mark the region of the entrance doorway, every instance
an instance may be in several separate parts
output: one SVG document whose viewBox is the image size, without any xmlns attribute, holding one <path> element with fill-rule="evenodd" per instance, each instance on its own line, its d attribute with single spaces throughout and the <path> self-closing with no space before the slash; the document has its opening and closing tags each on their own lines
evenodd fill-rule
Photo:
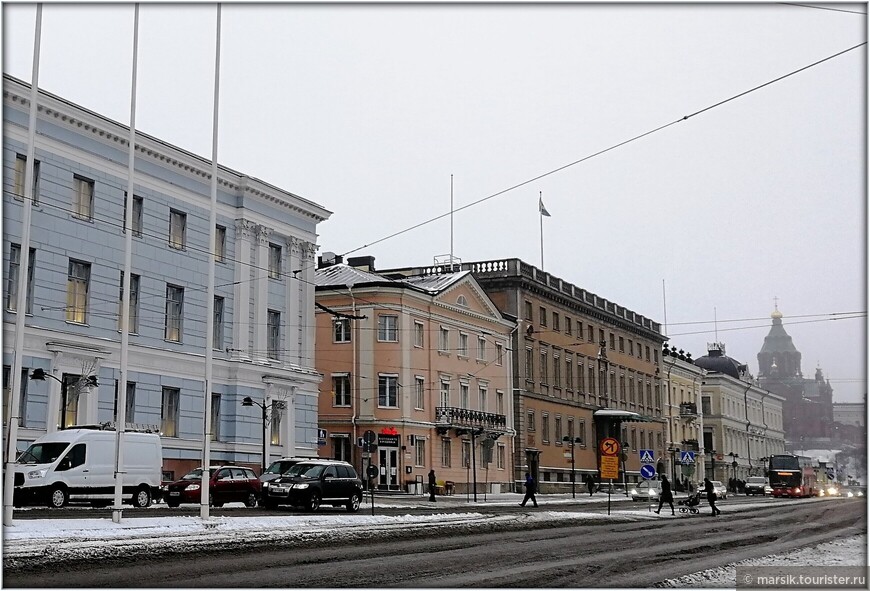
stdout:
<svg viewBox="0 0 870 591">
<path fill-rule="evenodd" d="M 382 448 L 378 450 L 380 463 L 379 488 L 383 488 L 389 490 L 398 489 L 398 474 L 399 470 L 398 459 L 398 449 Z"/>
</svg>

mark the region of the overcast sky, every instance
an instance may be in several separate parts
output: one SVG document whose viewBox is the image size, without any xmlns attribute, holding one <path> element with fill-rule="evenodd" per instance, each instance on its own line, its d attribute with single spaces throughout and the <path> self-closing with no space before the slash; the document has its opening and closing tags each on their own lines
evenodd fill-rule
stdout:
<svg viewBox="0 0 870 591">
<path fill-rule="evenodd" d="M 832 10 L 782 4 L 340 5 L 225 5 L 222 10 L 219 163 L 314 201 L 335 213 L 319 227 L 321 251 L 375 256 L 378 269 L 425 264 L 451 252 L 449 216 L 385 241 L 380 239 L 450 211 L 451 174 L 456 208 L 517 187 L 453 215 L 453 254 L 466 262 L 514 257 L 541 267 L 539 192 L 551 217 L 544 219 L 544 270 L 668 326 L 671 343 L 700 357 L 714 339 L 725 343 L 727 354 L 758 371 L 756 356 L 769 329 L 776 296 L 788 332 L 803 356 L 803 375 L 812 377 L 818 363 L 832 383 L 837 401 L 860 401 L 866 392 L 867 162 L 866 45 L 714 108 L 709 107 L 866 41 L 866 4 L 827 4 Z M 216 5 L 142 5 L 141 9 L 136 129 L 210 159 Z M 124 124 L 129 124 L 133 5 L 44 5 L 39 86 Z M 3 72 L 31 81 L 35 6 L 3 4 Z M 592 158 L 596 153 L 671 123 L 668 127 Z M 863 313 L 859 319 L 829 320 L 851 312 Z"/>
</svg>

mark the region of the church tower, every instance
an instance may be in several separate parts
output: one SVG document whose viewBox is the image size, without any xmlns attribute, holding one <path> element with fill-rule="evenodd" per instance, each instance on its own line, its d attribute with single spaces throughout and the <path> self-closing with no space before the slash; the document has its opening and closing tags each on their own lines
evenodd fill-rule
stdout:
<svg viewBox="0 0 870 591">
<path fill-rule="evenodd" d="M 759 378 L 772 378 L 781 380 L 792 378 L 802 378 L 801 361 L 801 354 L 793 344 L 791 336 L 787 334 L 782 323 L 782 314 L 775 305 L 775 310 L 771 313 L 772 325 L 760 351 L 757 355 L 759 370 Z"/>
</svg>

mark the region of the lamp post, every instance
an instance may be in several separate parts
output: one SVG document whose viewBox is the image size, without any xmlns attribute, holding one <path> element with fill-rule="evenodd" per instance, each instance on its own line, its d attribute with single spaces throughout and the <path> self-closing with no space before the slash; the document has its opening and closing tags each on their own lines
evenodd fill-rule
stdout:
<svg viewBox="0 0 870 591">
<path fill-rule="evenodd" d="M 728 455 L 732 458 L 732 469 L 733 491 L 731 492 L 737 493 L 737 486 L 736 471 L 738 464 L 736 459 L 739 455 L 731 451 Z"/>
<path fill-rule="evenodd" d="M 570 448 L 571 462 L 571 480 L 572 498 L 576 498 L 576 488 L 575 465 L 575 457 L 574 450 L 575 444 L 582 443 L 582 439 L 578 437 L 563 436 L 562 441 L 568 444 Z"/>
<path fill-rule="evenodd" d="M 265 472 L 267 467 L 266 464 L 266 437 L 267 415 L 267 408 L 265 403 L 261 403 L 253 400 L 249 395 L 242 399 L 242 407 L 248 407 L 257 406 L 261 408 L 262 414 L 261 435 L 262 433 L 262 458 L 261 465 L 262 463 L 261 474 Z"/>
<path fill-rule="evenodd" d="M 680 452 L 680 448 L 672 448 L 670 449 L 672 457 L 672 478 L 673 478 L 672 482 L 674 483 L 678 482 L 676 473 L 677 457 Z"/>
<path fill-rule="evenodd" d="M 51 378 L 59 383 L 61 387 L 61 411 L 62 415 L 61 419 L 60 428 L 65 430 L 66 426 L 66 416 L 68 401 L 68 386 L 67 382 L 51 374 L 47 374 L 42 368 L 34 368 L 29 378 L 33 380 L 43 381 L 47 378 Z M 79 377 L 77 385 L 82 384 L 88 387 L 98 387 L 98 382 L 97 377 L 93 375 Z"/>
<path fill-rule="evenodd" d="M 632 448 L 626 440 L 622 445 L 622 449 L 620 455 L 622 462 L 623 483 L 623 487 L 625 495 L 629 496 L 627 485 L 626 463 L 628 456 L 628 450 Z"/>
</svg>

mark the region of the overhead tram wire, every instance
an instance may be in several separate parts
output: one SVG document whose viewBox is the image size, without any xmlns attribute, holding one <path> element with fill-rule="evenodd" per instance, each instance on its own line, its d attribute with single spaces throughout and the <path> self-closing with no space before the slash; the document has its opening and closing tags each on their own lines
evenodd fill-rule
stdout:
<svg viewBox="0 0 870 591">
<path fill-rule="evenodd" d="M 867 313 L 859 313 L 853 316 L 841 316 L 833 318 L 822 318 L 818 319 L 793 322 L 783 322 L 782 326 L 790 326 L 800 324 L 823 322 L 827 322 L 843 320 L 866 318 Z M 727 328 L 719 328 L 718 332 L 727 332 L 741 330 L 745 330 L 761 328 L 770 328 L 769 324 L 758 325 Z M 712 332 L 712 328 L 708 330 L 696 331 L 680 333 L 674 333 L 669 337 L 703 334 L 707 334 Z"/>
<path fill-rule="evenodd" d="M 864 12 L 821 6 L 803 4 L 786 2 L 780 2 L 780 4 L 797 7 L 813 9 L 822 10 L 834 11 L 862 15 L 866 16 L 868 13 Z"/>
<path fill-rule="evenodd" d="M 343 257 L 439 220 L 452 214 L 469 208 L 549 176 L 638 140 L 696 116 L 772 84 L 847 53 L 867 44 L 866 41 L 836 53 L 786 74 L 721 101 L 676 120 L 635 136 L 594 153 L 559 167 L 457 208 L 404 229 L 393 233 L 364 245 L 345 252 L 341 256 Z"/>
</svg>

